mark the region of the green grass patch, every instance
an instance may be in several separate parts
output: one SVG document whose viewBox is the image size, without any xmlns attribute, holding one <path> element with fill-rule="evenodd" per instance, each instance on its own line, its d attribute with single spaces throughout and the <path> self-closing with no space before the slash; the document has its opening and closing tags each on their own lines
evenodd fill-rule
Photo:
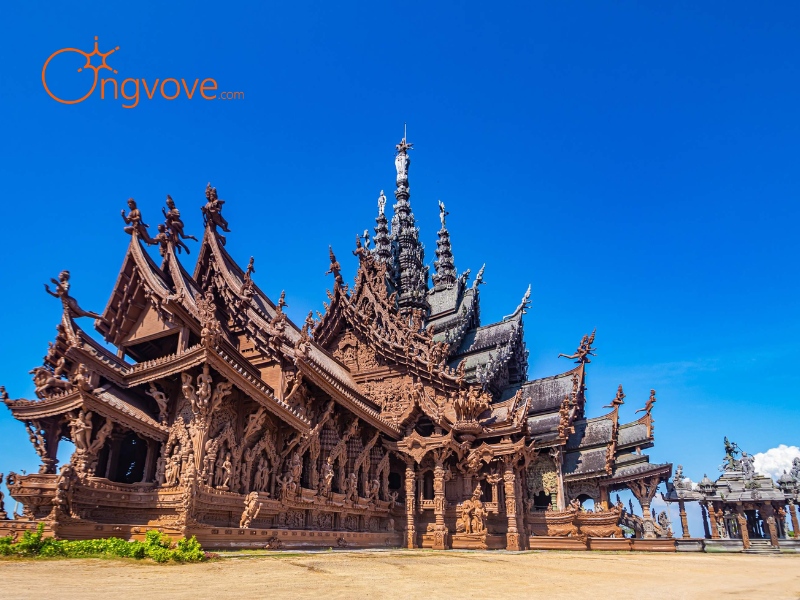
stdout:
<svg viewBox="0 0 800 600">
<path fill-rule="evenodd" d="M 115 537 L 99 539 L 67 541 L 44 536 L 44 525 L 40 523 L 36 531 L 25 531 L 19 541 L 14 542 L 12 537 L 0 537 L 0 556 L 30 558 L 130 558 L 139 560 L 147 558 L 159 563 L 174 562 L 182 563 L 189 562 L 201 562 L 210 556 L 204 552 L 200 544 L 194 536 L 188 539 L 182 538 L 174 542 L 167 536 L 156 530 L 146 531 L 144 542 L 128 541 Z"/>
</svg>

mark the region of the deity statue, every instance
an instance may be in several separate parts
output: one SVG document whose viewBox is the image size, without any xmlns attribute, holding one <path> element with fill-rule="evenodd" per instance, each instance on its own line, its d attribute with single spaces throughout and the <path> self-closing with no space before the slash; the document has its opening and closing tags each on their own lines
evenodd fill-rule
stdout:
<svg viewBox="0 0 800 600">
<path fill-rule="evenodd" d="M 149 389 L 144 392 L 153 398 L 157 403 L 159 410 L 159 420 L 162 424 L 166 422 L 168 406 L 168 400 L 165 394 L 158 389 L 153 382 L 149 382 Z"/>
<path fill-rule="evenodd" d="M 215 481 L 215 486 L 219 489 L 228 490 L 228 486 L 232 475 L 232 465 L 230 452 L 227 452 L 222 463 L 219 463 L 216 468 Z"/>
<path fill-rule="evenodd" d="M 406 137 L 403 137 L 400 143 L 396 145 L 396 149 L 397 153 L 395 158 L 395 162 L 397 174 L 396 184 L 400 187 L 406 187 L 408 180 L 408 171 L 410 164 L 410 158 L 407 153 L 408 150 L 413 149 L 413 144 L 406 141 Z"/>
<path fill-rule="evenodd" d="M 300 482 L 301 477 L 303 468 L 302 460 L 298 452 L 296 450 L 292 456 L 290 467 L 290 471 L 292 478 L 295 482 Z"/>
<path fill-rule="evenodd" d="M 446 227 L 445 223 L 446 217 L 449 213 L 449 212 L 445 210 L 445 204 L 440 200 L 438 201 L 439 211 L 439 215 L 442 229 L 445 229 Z"/>
<path fill-rule="evenodd" d="M 254 488 L 258 491 L 266 491 L 268 485 L 269 471 L 266 459 L 262 455 L 259 460 L 254 482 Z"/>
<path fill-rule="evenodd" d="M 736 456 L 740 451 L 737 444 L 729 441 L 726 435 L 724 438 L 725 454 L 724 460 L 721 470 L 728 471 L 737 470 L 740 466 L 740 461 L 736 460 Z"/>
<path fill-rule="evenodd" d="M 201 208 L 204 219 L 204 225 L 208 226 L 210 223 L 213 228 L 219 227 L 223 232 L 230 232 L 227 220 L 221 215 L 222 206 L 226 201 L 218 199 L 216 188 L 213 188 L 209 182 L 206 189 L 206 195 L 207 203 Z M 218 235 L 224 246 L 225 240 L 224 235 Z"/>
<path fill-rule="evenodd" d="M 102 319 L 99 314 L 89 311 L 83 310 L 78 304 L 76 300 L 69 295 L 70 283 L 69 284 L 70 274 L 69 270 L 64 270 L 58 275 L 58 280 L 51 278 L 51 282 L 55 285 L 55 291 L 52 291 L 47 284 L 43 284 L 48 294 L 61 300 L 65 311 L 71 318 L 86 317 L 90 317 L 96 319 Z"/>
<path fill-rule="evenodd" d="M 89 450 L 91 433 L 93 425 L 92 420 L 93 413 L 90 411 L 85 411 L 81 409 L 76 417 L 72 417 L 69 423 L 72 440 L 75 445 L 77 450 L 81 452 L 85 452 Z"/>
<path fill-rule="evenodd" d="M 321 476 L 319 480 L 319 494 L 322 496 L 327 496 L 330 494 L 332 482 L 334 477 L 334 470 L 329 460 L 326 460 L 322 466 Z"/>
<path fill-rule="evenodd" d="M 240 528 L 249 528 L 252 520 L 256 518 L 261 508 L 262 504 L 258 502 L 258 492 L 252 492 L 246 496 L 244 510 L 240 520 Z"/>
<path fill-rule="evenodd" d="M 740 462 L 743 475 L 744 479 L 748 480 L 752 480 L 755 474 L 754 463 L 754 458 L 746 453 L 747 452 L 742 452 Z"/>
<path fill-rule="evenodd" d="M 790 474 L 795 481 L 800 482 L 800 457 L 793 458 L 792 467 L 790 471 Z"/>
<path fill-rule="evenodd" d="M 561 354 L 557 356 L 575 360 L 576 363 L 591 363 L 590 356 L 596 356 L 594 347 L 592 347 L 595 337 L 596 330 L 589 335 L 584 335 L 575 353 L 571 355 Z"/>
<path fill-rule="evenodd" d="M 367 494 L 367 497 L 370 502 L 375 502 L 379 499 L 379 495 L 381 486 L 379 479 L 373 479 L 370 484 Z"/>
<path fill-rule="evenodd" d="M 127 226 L 123 228 L 125 232 L 131 235 L 135 233 L 145 242 L 152 245 L 153 241 L 150 237 L 147 231 L 148 225 L 143 222 L 141 213 L 137 206 L 136 201 L 131 197 L 127 202 L 130 211 L 127 216 L 124 210 L 121 211 L 122 217 Z"/>
<path fill-rule="evenodd" d="M 166 462 L 164 456 L 159 456 L 156 463 L 156 469 L 155 480 L 158 485 L 164 485 L 166 478 Z"/>
<path fill-rule="evenodd" d="M 285 501 L 297 496 L 297 486 L 292 477 L 290 472 L 285 475 L 277 478 L 280 488 L 281 499 Z"/>
<path fill-rule="evenodd" d="M 176 207 L 174 202 L 170 195 L 167 195 L 166 200 L 168 211 L 162 207 L 162 213 L 166 220 L 166 226 L 175 242 L 184 248 L 189 254 L 189 249 L 180 239 L 190 239 L 197 241 L 196 237 L 184 234 L 184 224 L 180 217 L 180 212 Z"/>
</svg>

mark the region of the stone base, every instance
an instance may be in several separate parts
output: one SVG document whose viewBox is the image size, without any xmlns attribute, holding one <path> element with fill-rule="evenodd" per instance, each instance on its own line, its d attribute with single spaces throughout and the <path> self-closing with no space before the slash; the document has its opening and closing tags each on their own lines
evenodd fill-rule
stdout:
<svg viewBox="0 0 800 600">
<path fill-rule="evenodd" d="M 502 535 L 484 533 L 480 534 L 470 534 L 461 533 L 452 535 L 452 549 L 458 549 L 493 550 L 506 548 L 506 537 Z"/>
<path fill-rule="evenodd" d="M 779 546 L 781 553 L 800 553 L 800 540 L 788 539 L 779 539 Z"/>
<path fill-rule="evenodd" d="M 681 538 L 676 540 L 676 552 L 704 552 L 704 544 L 705 540 L 700 538 Z"/>
<path fill-rule="evenodd" d="M 632 540 L 627 538 L 593 538 L 588 538 L 588 546 L 590 550 L 617 551 L 631 551 L 632 547 Z"/>
<path fill-rule="evenodd" d="M 744 550 L 742 539 L 706 539 L 704 542 L 705 552 L 743 552 Z"/>
<path fill-rule="evenodd" d="M 632 550 L 635 551 L 658 552 L 676 552 L 676 544 L 674 538 L 652 538 L 648 539 L 632 539 Z"/>
<path fill-rule="evenodd" d="M 348 548 L 398 548 L 403 546 L 404 536 L 403 532 L 355 532 L 299 530 L 293 529 L 260 529 L 214 528 L 201 527 L 203 528 L 190 528 L 186 535 L 195 535 L 205 549 L 263 548 L 267 546 L 274 549 Z"/>
<path fill-rule="evenodd" d="M 529 536 L 529 549 L 534 550 L 588 550 L 587 539 L 579 537 L 563 537 L 541 536 Z"/>
</svg>

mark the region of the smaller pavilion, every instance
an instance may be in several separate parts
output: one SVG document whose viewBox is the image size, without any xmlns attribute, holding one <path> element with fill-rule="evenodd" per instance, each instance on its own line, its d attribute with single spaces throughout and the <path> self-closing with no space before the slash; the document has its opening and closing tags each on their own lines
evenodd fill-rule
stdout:
<svg viewBox="0 0 800 600">
<path fill-rule="evenodd" d="M 795 459 L 790 473 L 784 472 L 776 484 L 771 477 L 755 472 L 754 458 L 725 437 L 725 462 L 719 467 L 723 474 L 714 482 L 706 475 L 695 485 L 683 475 L 682 466 L 678 465 L 672 481 L 667 483 L 667 494 L 663 496 L 665 501 L 678 504 L 684 540 L 691 539 L 685 507 L 686 502 L 699 502 L 702 514 L 706 549 L 737 551 L 777 551 L 800 552 L 800 524 L 798 520 L 798 498 L 800 494 L 800 458 Z M 792 523 L 791 534 L 787 525 L 787 515 Z"/>
</svg>

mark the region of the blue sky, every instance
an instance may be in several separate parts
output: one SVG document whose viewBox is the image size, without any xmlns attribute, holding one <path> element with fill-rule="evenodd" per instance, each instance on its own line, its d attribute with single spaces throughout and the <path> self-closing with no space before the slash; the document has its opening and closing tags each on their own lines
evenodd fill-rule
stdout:
<svg viewBox="0 0 800 600">
<path fill-rule="evenodd" d="M 481 314 L 486 323 L 511 312 L 532 283 L 532 307 L 525 320 L 531 378 L 560 373 L 571 365 L 556 354 L 575 350 L 581 336 L 596 327 L 598 355 L 589 366 L 589 412 L 600 415 L 621 382 L 628 396 L 622 417 L 643 406 L 651 387 L 657 389 L 655 461 L 681 463 L 695 481 L 720 464 L 724 434 L 752 453 L 799 442 L 798 375 L 793 355 L 800 332 L 797 261 L 800 7 L 795 3 L 679 2 L 401 3 L 157 3 L 6 3 L 1 10 L 8 54 L 1 82 L 5 257 L 1 260 L 0 381 L 13 397 L 33 397 L 28 370 L 40 363 L 59 318 L 59 305 L 41 286 L 63 268 L 71 269 L 74 294 L 86 309 L 103 310 L 128 244 L 119 212 L 132 195 L 153 230 L 168 192 L 183 212 L 187 232 L 199 234 L 206 181 L 218 187 L 232 231 L 227 248 L 242 263 L 255 254 L 257 283 L 274 298 L 285 288 L 291 316 L 299 321 L 325 299 L 328 243 L 352 279 L 354 234 L 374 225 L 378 192 L 394 188 L 393 152 L 406 122 L 414 149 L 410 174 L 411 202 L 432 264 L 438 220 L 437 199 L 446 202 L 457 269 L 486 267 Z M 216 79 L 219 91 L 243 91 L 241 100 L 142 99 L 132 110 L 96 93 L 80 104 L 62 105 L 45 94 L 40 75 L 46 58 L 62 47 L 90 50 L 97 35 L 101 52 L 120 46 L 108 59 L 117 79 Z M 3 408 L 0 412 L 0 471 L 35 469 L 37 461 L 23 428 Z M 54 57 L 47 80 L 59 93 L 81 95 L 92 78 L 77 54 Z"/>
</svg>

